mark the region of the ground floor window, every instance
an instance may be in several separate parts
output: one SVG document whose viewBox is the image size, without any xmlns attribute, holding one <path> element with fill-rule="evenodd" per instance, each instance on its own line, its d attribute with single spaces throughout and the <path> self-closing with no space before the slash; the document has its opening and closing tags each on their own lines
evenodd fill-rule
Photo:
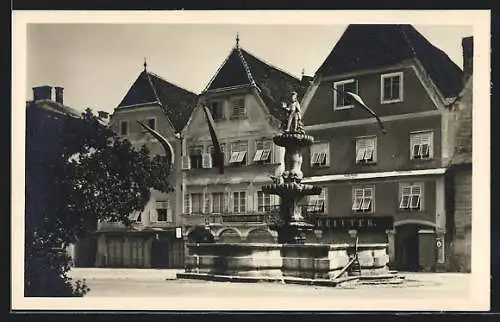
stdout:
<svg viewBox="0 0 500 322">
<path fill-rule="evenodd" d="M 108 258 L 107 262 L 108 266 L 121 266 L 123 263 L 123 242 L 121 239 L 117 238 L 113 238 L 108 240 L 107 245 L 107 252 Z"/>
<path fill-rule="evenodd" d="M 130 243 L 130 253 L 131 251 L 130 263 L 132 267 L 140 267 L 144 266 L 144 244 L 143 240 L 139 239 L 132 239 Z"/>
</svg>

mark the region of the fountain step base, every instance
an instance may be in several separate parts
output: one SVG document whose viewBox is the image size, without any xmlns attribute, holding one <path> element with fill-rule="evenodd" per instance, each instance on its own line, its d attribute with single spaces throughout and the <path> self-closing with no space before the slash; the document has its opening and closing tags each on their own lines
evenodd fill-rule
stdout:
<svg viewBox="0 0 500 322">
<path fill-rule="evenodd" d="M 221 282 L 246 283 L 263 283 L 261 282 L 288 284 L 305 285 L 320 286 L 335 287 L 343 284 L 366 285 L 388 285 L 401 284 L 404 282 L 404 278 L 396 274 L 390 274 L 375 276 L 348 276 L 335 279 L 316 279 L 293 277 L 266 277 L 262 276 L 258 277 L 248 276 L 219 275 L 215 274 L 190 272 L 188 273 L 177 273 L 177 279 L 182 279 L 199 280 Z"/>
</svg>

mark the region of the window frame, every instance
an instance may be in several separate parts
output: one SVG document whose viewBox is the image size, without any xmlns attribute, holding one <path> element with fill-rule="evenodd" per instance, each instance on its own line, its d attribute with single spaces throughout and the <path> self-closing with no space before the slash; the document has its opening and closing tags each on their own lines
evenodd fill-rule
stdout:
<svg viewBox="0 0 500 322">
<path fill-rule="evenodd" d="M 326 141 L 320 141 L 312 144 L 310 148 L 310 166 L 314 168 L 319 168 L 328 167 L 330 164 L 330 143 Z M 324 164 L 321 164 L 313 162 L 316 159 L 315 156 L 316 153 L 320 154 L 325 153 L 325 160 Z M 315 147 L 322 146 L 322 145 L 326 145 L 326 150 L 321 152 L 314 152 L 315 148 Z M 320 155 L 318 155 L 319 159 Z"/>
<path fill-rule="evenodd" d="M 373 214 L 375 211 L 375 187 L 373 186 L 352 187 L 352 194 L 351 211 L 354 213 L 369 214 Z M 370 199 L 369 203 L 369 210 L 363 209 L 366 199 Z M 362 191 L 361 198 L 357 193 L 360 189 Z M 366 191 L 370 191 L 370 195 L 367 195 Z M 357 207 L 354 206 L 357 205 Z"/>
<path fill-rule="evenodd" d="M 345 91 L 344 87 L 346 83 L 347 84 L 354 83 L 356 89 L 354 94 L 358 94 L 358 82 L 356 79 L 352 78 L 353 79 L 348 79 L 334 82 L 333 86 L 334 88 L 334 111 L 340 110 L 349 109 L 354 107 L 354 104 L 340 106 L 338 105 L 338 101 L 337 99 L 339 94 L 337 90 L 339 85 L 342 85 L 342 91 Z"/>
<path fill-rule="evenodd" d="M 126 136 L 130 134 L 130 127 L 129 120 L 121 120 L 119 121 L 120 127 L 120 135 L 122 136 Z M 123 124 L 126 124 L 126 133 L 123 133 Z"/>
<path fill-rule="evenodd" d="M 410 132 L 409 142 L 410 150 L 410 160 L 421 161 L 419 160 L 425 161 L 434 159 L 434 130 L 424 130 L 418 131 Z M 419 145 L 419 151 L 421 151 L 425 143 L 416 143 L 414 141 L 421 142 L 424 135 L 428 135 L 428 157 L 424 158 L 420 157 L 415 157 L 414 149 L 416 145 Z"/>
<path fill-rule="evenodd" d="M 426 185 L 422 182 L 410 182 L 406 183 L 399 183 L 399 201 L 398 210 L 405 212 L 422 212 L 424 209 L 425 192 L 424 190 Z M 418 197 L 418 207 L 412 207 L 412 198 L 416 196 Z M 408 197 L 407 205 L 406 207 L 402 207 L 404 197 Z M 419 194 L 414 193 L 414 189 L 419 188 Z M 405 189 L 409 189 L 409 193 L 405 193 Z"/>
<path fill-rule="evenodd" d="M 225 212 L 224 211 L 225 197 L 226 197 L 224 192 L 212 192 L 210 193 L 211 203 L 211 208 L 210 206 L 211 213 L 217 214 L 221 214 Z M 215 195 L 221 196 L 219 204 L 220 208 L 216 213 L 214 205 L 216 204 L 215 200 L 218 198 L 214 198 L 214 194 Z"/>
<path fill-rule="evenodd" d="M 157 130 L 157 118 L 155 117 L 147 117 L 145 121 L 146 121 L 146 125 L 147 125 L 153 129 L 153 130 Z M 153 120 L 154 122 L 154 127 L 151 127 L 149 123 L 150 120 Z M 147 132 L 145 129 L 142 131 Z"/>
<path fill-rule="evenodd" d="M 249 147 L 248 141 L 242 140 L 238 141 L 236 141 L 229 144 L 230 148 L 230 150 L 228 164 L 235 165 L 248 165 L 249 159 L 248 155 Z M 246 145 L 246 149 L 244 150 L 240 148 L 244 145 Z M 238 147 L 236 151 L 235 151 L 234 147 Z M 240 159 L 241 157 L 241 161 L 236 161 Z M 235 161 L 230 161 L 233 160 Z"/>
<path fill-rule="evenodd" d="M 226 120 L 227 117 L 226 116 L 224 105 L 224 100 L 216 99 L 211 99 L 209 102 L 209 109 L 212 115 L 214 122 L 220 122 Z M 215 117 L 214 109 L 213 108 L 213 104 L 217 104 L 219 106 L 221 114 L 220 117 Z"/>
<path fill-rule="evenodd" d="M 383 74 L 381 74 L 380 83 L 380 103 L 383 104 L 387 104 L 399 102 L 403 102 L 404 98 L 403 96 L 404 90 L 404 79 L 403 75 L 404 75 L 403 71 L 398 71 L 400 72 L 395 72 Z M 396 99 L 388 99 L 386 100 L 384 96 L 384 83 L 385 79 L 393 78 L 395 77 L 399 77 L 399 97 Z M 392 86 L 392 80 L 391 82 L 391 88 Z M 391 95 L 392 93 L 392 88 L 391 90 Z"/>
<path fill-rule="evenodd" d="M 378 147 L 378 138 L 375 134 L 374 136 L 368 136 L 356 137 L 355 140 L 355 153 L 355 163 L 360 165 L 367 164 L 376 164 L 378 161 L 378 155 L 377 151 Z M 372 159 L 367 161 L 366 156 L 367 148 L 365 147 L 361 148 L 360 146 L 362 142 L 374 142 L 373 143 Z M 362 159 L 358 161 L 359 152 L 360 154 L 361 150 L 362 149 L 364 150 L 364 154 Z M 364 144 L 366 147 L 366 143 Z"/>
<path fill-rule="evenodd" d="M 232 207 L 233 213 L 239 214 L 243 214 L 247 212 L 248 212 L 248 195 L 247 191 L 232 191 L 233 200 L 233 204 Z M 241 202 L 242 198 L 242 194 L 244 194 L 244 205 L 242 208 L 242 204 Z M 237 193 L 237 198 L 236 196 Z M 241 209 L 244 208 L 243 210 Z"/>
<path fill-rule="evenodd" d="M 190 196 L 189 195 L 190 208 L 191 214 L 203 214 L 204 210 L 204 202 L 203 193 L 199 192 L 198 193 L 194 192 L 189 194 Z M 193 195 L 199 196 L 199 211 L 195 211 L 193 202 L 194 200 Z"/>
<path fill-rule="evenodd" d="M 255 140 L 254 145 L 255 149 L 255 153 L 253 156 L 252 161 L 257 163 L 266 164 L 272 164 L 273 162 L 273 141 L 270 139 L 257 139 L 259 140 Z M 269 154 L 267 158 L 268 159 L 262 159 L 263 155 L 267 150 Z M 257 155 L 261 150 L 260 156 L 258 160 L 255 160 L 255 159 Z M 258 144 L 262 144 L 262 148 L 260 149 Z M 269 145 L 269 149 L 265 149 L 266 145 Z"/>
<path fill-rule="evenodd" d="M 307 201 L 308 203 L 307 207 L 307 211 L 310 213 L 319 214 L 327 214 L 328 212 L 328 188 L 324 187 L 322 187 L 321 193 L 318 195 L 311 195 L 309 196 Z M 310 211 L 310 207 L 314 206 L 314 210 Z M 317 207 L 321 207 L 323 209 L 318 209 Z M 322 206 L 321 204 L 322 201 Z"/>
<path fill-rule="evenodd" d="M 188 158 L 190 159 L 190 169 L 203 169 L 203 156 L 204 148 L 203 144 L 192 144 L 188 146 L 187 151 Z M 199 149 L 199 154 L 192 153 L 195 151 L 198 151 Z M 197 159 L 193 160 L 196 156 Z"/>
<path fill-rule="evenodd" d="M 245 97 L 243 96 L 238 96 L 230 99 L 231 107 L 231 119 L 235 120 L 239 120 L 246 119 L 247 117 L 247 111 L 245 101 Z M 243 112 L 241 113 L 235 114 L 235 101 L 237 101 L 240 100 L 243 102 Z"/>
</svg>

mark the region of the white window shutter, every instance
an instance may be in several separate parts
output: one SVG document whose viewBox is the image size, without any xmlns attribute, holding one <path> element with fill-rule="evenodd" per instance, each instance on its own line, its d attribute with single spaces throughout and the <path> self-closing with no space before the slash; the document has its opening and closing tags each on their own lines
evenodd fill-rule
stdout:
<svg viewBox="0 0 500 322">
<path fill-rule="evenodd" d="M 261 160 L 263 154 L 263 150 L 257 150 L 254 156 L 253 161 L 256 162 Z"/>
<path fill-rule="evenodd" d="M 202 167 L 205 168 L 212 168 L 212 157 L 210 153 L 203 153 L 202 156 Z"/>
<path fill-rule="evenodd" d="M 182 158 L 182 169 L 185 170 L 189 170 L 191 168 L 190 159 L 189 155 L 183 155 Z"/>
<path fill-rule="evenodd" d="M 149 215 L 151 222 L 157 222 L 158 220 L 158 214 L 156 209 L 152 208 L 150 209 L 149 210 Z"/>
</svg>

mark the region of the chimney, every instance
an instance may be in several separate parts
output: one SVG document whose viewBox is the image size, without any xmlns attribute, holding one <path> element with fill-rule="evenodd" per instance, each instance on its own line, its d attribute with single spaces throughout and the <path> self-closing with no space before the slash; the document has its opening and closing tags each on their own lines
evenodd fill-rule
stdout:
<svg viewBox="0 0 500 322">
<path fill-rule="evenodd" d="M 470 37 L 466 37 L 462 39 L 463 59 L 463 78 L 464 84 L 466 83 L 470 76 L 472 76 L 473 70 L 473 38 L 472 36 Z"/>
<path fill-rule="evenodd" d="M 55 101 L 61 104 L 63 104 L 63 92 L 64 88 L 62 87 L 55 87 Z"/>
<path fill-rule="evenodd" d="M 104 111 L 98 111 L 98 117 L 102 119 L 107 120 L 109 116 L 109 113 Z"/>
<path fill-rule="evenodd" d="M 51 100 L 52 98 L 52 87 L 47 85 L 42 85 L 44 86 L 33 87 L 33 99 L 34 101 L 45 100 Z"/>
</svg>

